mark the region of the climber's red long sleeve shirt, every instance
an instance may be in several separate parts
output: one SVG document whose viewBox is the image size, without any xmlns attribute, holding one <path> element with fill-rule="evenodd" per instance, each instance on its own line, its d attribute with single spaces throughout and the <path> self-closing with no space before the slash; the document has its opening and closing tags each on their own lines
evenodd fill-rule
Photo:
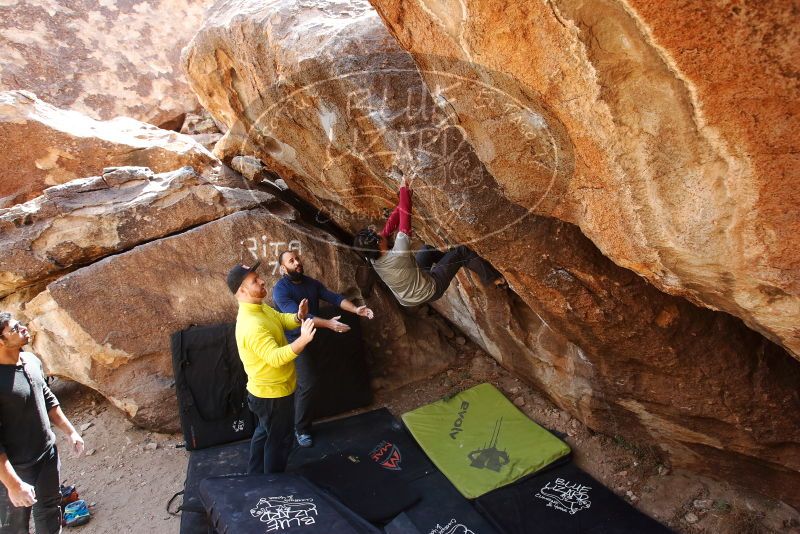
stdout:
<svg viewBox="0 0 800 534">
<path fill-rule="evenodd" d="M 411 211 L 412 207 L 411 196 L 411 190 L 406 187 L 401 187 L 399 191 L 399 202 L 388 219 L 381 233 L 383 237 L 388 238 L 396 231 L 402 232 L 411 238 Z"/>
</svg>

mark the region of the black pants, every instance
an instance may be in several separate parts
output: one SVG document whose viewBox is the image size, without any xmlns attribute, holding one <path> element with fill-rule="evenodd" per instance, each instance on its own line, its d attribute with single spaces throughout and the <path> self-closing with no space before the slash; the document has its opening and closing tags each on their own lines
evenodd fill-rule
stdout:
<svg viewBox="0 0 800 534">
<path fill-rule="evenodd" d="M 466 267 L 477 274 L 483 283 L 487 285 L 500 278 L 501 274 L 488 262 L 479 256 L 475 252 L 463 245 L 454 248 L 444 253 L 428 245 L 424 245 L 415 256 L 418 266 L 431 275 L 436 285 L 436 291 L 434 295 L 428 302 L 435 301 L 442 297 L 447 290 L 451 282 L 461 267 Z"/>
<path fill-rule="evenodd" d="M 312 411 L 314 392 L 317 382 L 317 375 L 315 371 L 313 359 L 313 351 L 306 349 L 294 360 L 297 378 L 297 387 L 294 394 L 295 398 L 295 404 L 294 427 L 298 434 L 310 434 L 313 416 Z"/>
<path fill-rule="evenodd" d="M 285 471 L 286 466 L 293 442 L 292 430 L 294 419 L 294 394 L 288 396 L 276 398 L 260 398 L 248 393 L 248 403 L 250 410 L 258 417 L 258 424 L 251 440 L 248 474 L 277 473 Z"/>
<path fill-rule="evenodd" d="M 55 534 L 61 532 L 61 523 L 59 478 L 60 464 L 57 450 L 54 445 L 40 461 L 29 467 L 13 467 L 20 479 L 34 487 L 37 502 L 31 507 L 16 507 L 11 503 L 5 486 L 0 483 L 0 534 L 28 534 L 31 512 L 33 516 L 36 534 Z"/>
</svg>

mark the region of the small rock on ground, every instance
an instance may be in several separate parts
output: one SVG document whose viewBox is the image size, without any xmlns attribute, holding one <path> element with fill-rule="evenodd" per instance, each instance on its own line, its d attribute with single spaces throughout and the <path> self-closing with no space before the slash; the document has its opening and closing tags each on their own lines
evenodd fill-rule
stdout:
<svg viewBox="0 0 800 534">
<path fill-rule="evenodd" d="M 693 501 L 693 508 L 700 510 L 709 510 L 712 506 L 714 502 L 710 499 L 697 499 Z"/>
</svg>

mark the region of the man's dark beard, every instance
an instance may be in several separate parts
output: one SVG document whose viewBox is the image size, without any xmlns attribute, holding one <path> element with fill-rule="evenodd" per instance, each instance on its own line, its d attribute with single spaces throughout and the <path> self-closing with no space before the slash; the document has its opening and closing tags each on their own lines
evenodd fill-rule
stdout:
<svg viewBox="0 0 800 534">
<path fill-rule="evenodd" d="M 303 274 L 300 272 L 294 271 L 290 271 L 292 272 L 287 272 L 287 275 L 290 280 L 294 282 L 298 282 L 302 280 Z"/>
</svg>

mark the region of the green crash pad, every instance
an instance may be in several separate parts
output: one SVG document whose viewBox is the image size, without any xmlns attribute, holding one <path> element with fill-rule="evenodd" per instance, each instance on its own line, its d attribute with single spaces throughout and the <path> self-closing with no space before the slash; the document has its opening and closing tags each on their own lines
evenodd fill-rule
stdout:
<svg viewBox="0 0 800 534">
<path fill-rule="evenodd" d="M 503 394 L 490 384 L 481 384 L 453 396 L 402 414 L 402 419 L 414 437 L 433 462 L 465 497 L 472 499 L 536 472 L 570 453 L 569 446 L 520 412 Z"/>
</svg>

